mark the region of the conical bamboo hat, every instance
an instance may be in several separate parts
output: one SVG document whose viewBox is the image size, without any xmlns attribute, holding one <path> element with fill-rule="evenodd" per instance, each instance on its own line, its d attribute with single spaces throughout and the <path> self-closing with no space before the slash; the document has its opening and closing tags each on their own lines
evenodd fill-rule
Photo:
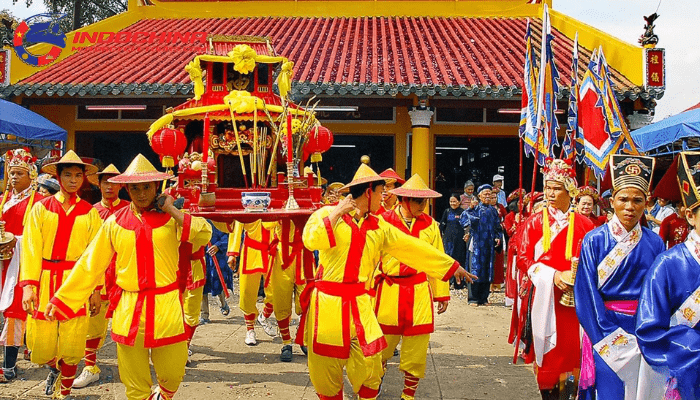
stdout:
<svg viewBox="0 0 700 400">
<path fill-rule="evenodd" d="M 114 183 L 135 183 L 156 182 L 170 179 L 173 175 L 168 173 L 160 172 L 154 167 L 152 163 L 145 158 L 142 154 L 138 154 L 123 173 L 109 179 L 109 182 Z"/>
</svg>

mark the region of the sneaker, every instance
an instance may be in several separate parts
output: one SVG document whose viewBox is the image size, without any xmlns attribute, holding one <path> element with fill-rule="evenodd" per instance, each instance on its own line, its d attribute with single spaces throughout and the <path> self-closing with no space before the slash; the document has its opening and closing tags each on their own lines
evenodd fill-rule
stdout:
<svg viewBox="0 0 700 400">
<path fill-rule="evenodd" d="M 0 369 L 0 383 L 8 383 L 12 381 L 17 375 L 17 368 L 16 366 L 8 369 L 4 368 Z"/>
<path fill-rule="evenodd" d="M 199 321 L 199 325 L 205 325 L 211 321 L 208 318 L 200 317 Z"/>
<path fill-rule="evenodd" d="M 52 396 L 54 392 L 57 380 L 58 380 L 59 374 L 58 372 L 54 372 L 53 370 L 50 370 L 45 382 L 45 394 L 49 396 Z"/>
<path fill-rule="evenodd" d="M 291 343 L 283 346 L 282 351 L 281 349 L 280 361 L 285 362 L 291 362 L 292 360 L 293 354 L 292 347 Z"/>
<path fill-rule="evenodd" d="M 245 343 L 245 344 L 249 346 L 253 346 L 257 345 L 255 330 L 248 330 L 246 334 Z"/>
<path fill-rule="evenodd" d="M 300 347 L 302 352 L 303 352 L 304 355 L 308 355 L 308 350 L 307 346 L 301 345 Z"/>
<path fill-rule="evenodd" d="M 228 316 L 230 312 L 230 308 L 228 304 L 226 303 L 224 303 L 224 304 L 220 309 L 221 314 L 225 316 Z"/>
<path fill-rule="evenodd" d="M 96 365 L 92 367 L 85 367 L 80 375 L 75 380 L 73 384 L 73 388 L 83 388 L 94 382 L 99 381 L 100 377 L 100 370 Z"/>
<path fill-rule="evenodd" d="M 258 317 L 258 321 L 267 335 L 271 337 L 276 337 L 277 335 L 277 328 L 270 322 L 270 318 L 264 318 L 264 317 L 261 312 Z"/>
</svg>

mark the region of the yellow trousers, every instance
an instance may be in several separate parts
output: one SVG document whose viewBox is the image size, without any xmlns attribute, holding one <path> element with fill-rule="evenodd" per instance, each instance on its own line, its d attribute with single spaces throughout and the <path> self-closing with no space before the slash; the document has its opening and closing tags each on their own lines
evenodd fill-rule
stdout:
<svg viewBox="0 0 700 400">
<path fill-rule="evenodd" d="M 134 346 L 129 346 L 117 343 L 117 354 L 120 378 L 126 389 L 127 400 L 145 400 L 150 396 L 152 383 L 149 362 L 149 351 L 160 389 L 161 397 L 166 400 L 170 400 L 179 387 L 185 373 L 185 366 L 188 356 L 187 343 L 184 341 L 160 347 L 150 349 L 144 347 L 145 321 L 142 317 Z"/>
<path fill-rule="evenodd" d="M 65 321 L 57 321 L 51 322 L 43 320 L 37 320 L 31 317 L 27 317 L 27 346 L 32 351 L 31 356 L 31 361 L 36 364 L 43 365 L 54 359 L 61 360 L 70 365 L 77 365 L 83 357 L 89 322 L 89 316 L 78 317 Z"/>
<path fill-rule="evenodd" d="M 192 327 L 196 327 L 199 323 L 203 293 L 203 286 L 192 290 L 186 289 L 183 295 L 183 301 L 184 319 L 186 324 Z"/>
<path fill-rule="evenodd" d="M 239 279 L 239 292 L 240 290 L 239 307 L 244 314 L 254 314 L 256 318 L 258 314 L 257 303 L 258 293 L 261 277 L 266 277 L 261 273 L 245 274 L 241 273 Z M 270 303 L 274 302 L 273 295 L 272 285 L 268 285 L 265 289 L 265 302 Z"/>
<path fill-rule="evenodd" d="M 108 326 L 109 319 L 106 318 L 106 313 L 109 306 L 109 301 L 102 301 L 100 311 L 100 313 L 96 315 L 89 318 L 89 322 L 87 334 L 87 339 L 105 338 Z M 100 343 L 100 347 L 103 345 Z"/>
<path fill-rule="evenodd" d="M 427 354 L 430 336 L 428 333 L 423 335 L 408 336 L 394 335 L 384 335 L 387 342 L 387 347 L 382 353 L 382 361 L 386 362 L 391 358 L 399 342 L 401 341 L 401 348 L 399 369 L 412 375 L 418 378 L 424 378 L 425 374 Z"/>
<path fill-rule="evenodd" d="M 283 271 L 280 261 L 273 264 L 273 270 L 270 279 L 270 284 L 272 287 L 272 292 L 276 294 L 273 297 L 273 304 L 276 321 L 283 321 L 291 317 L 292 313 L 292 303 L 294 303 L 297 315 L 302 314 L 299 298 L 304 288 L 304 285 L 296 285 L 295 272 L 294 264 Z M 285 339 L 283 336 L 283 344 L 291 344 L 291 338 Z"/>
<path fill-rule="evenodd" d="M 309 342 L 308 355 L 308 366 L 310 379 L 317 393 L 327 397 L 333 397 L 341 393 L 340 397 L 342 400 L 343 378 L 343 368 L 345 368 L 354 393 L 359 393 L 361 399 L 371 399 L 376 398 L 376 391 L 379 387 L 383 373 L 380 353 L 366 358 L 362 352 L 358 341 L 356 337 L 351 340 L 349 359 L 341 359 L 323 356 L 315 354 L 313 350 L 313 344 Z M 375 392 L 373 396 L 362 396 L 364 389 L 369 389 Z"/>
</svg>

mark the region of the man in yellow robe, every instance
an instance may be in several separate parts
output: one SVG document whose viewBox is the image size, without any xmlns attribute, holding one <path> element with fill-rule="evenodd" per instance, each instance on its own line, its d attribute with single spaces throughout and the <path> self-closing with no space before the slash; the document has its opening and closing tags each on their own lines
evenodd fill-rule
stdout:
<svg viewBox="0 0 700 400">
<path fill-rule="evenodd" d="M 114 258 L 106 274 L 104 287 L 98 292 L 102 303 L 91 302 L 91 306 L 95 304 L 91 311 L 85 347 L 85 367 L 82 372 L 75 380 L 73 386 L 75 388 L 83 388 L 94 382 L 99 381 L 101 371 L 97 364 L 97 352 L 103 346 L 110 317 L 107 313 L 109 301 L 108 295 L 109 289 L 114 285 Z M 130 202 L 119 199 L 119 192 L 122 187 L 121 184 L 110 183 L 108 179 L 121 173 L 112 163 L 102 171 L 95 174 L 96 179 L 90 183 L 96 183 L 99 187 L 103 198 L 93 206 L 98 212 L 103 221 L 120 209 L 129 206 Z M 93 296 L 98 295 L 93 292 Z"/>
<path fill-rule="evenodd" d="M 155 205 L 159 182 L 172 176 L 157 171 L 147 159 L 139 153 L 123 174 L 110 179 L 111 182 L 126 184 L 132 202 L 130 207 L 121 209 L 106 221 L 90 246 L 76 264 L 64 287 L 56 292 L 45 312 L 47 316 L 57 317 L 61 315 L 72 317 L 86 300 L 109 266 L 112 257 L 116 256 L 116 286 L 110 295 L 110 309 L 114 310 L 112 321 L 112 339 L 116 342 L 120 378 L 126 387 L 126 395 L 129 400 L 171 400 L 184 376 L 187 357 L 187 335 L 185 331 L 178 277 L 178 248 L 181 241 L 200 246 L 208 242 L 211 236 L 211 229 L 206 220 L 183 213 L 173 205 L 173 197 L 163 195 L 160 210 Z M 149 354 L 160 386 L 152 393 Z"/>
<path fill-rule="evenodd" d="M 301 228 L 290 219 L 280 221 L 277 227 L 277 236 L 279 240 L 277 258 L 272 267 L 270 282 L 272 286 L 274 311 L 283 343 L 280 360 L 284 362 L 291 362 L 293 357 L 292 344 L 292 339 L 290 331 L 290 322 L 292 311 L 292 305 L 295 305 L 295 310 L 298 315 L 302 314 L 299 300 L 307 279 L 313 278 L 314 262 L 313 254 L 304 247 L 301 237 Z M 302 351 L 306 354 L 306 347 L 302 346 Z"/>
<path fill-rule="evenodd" d="M 31 314 L 27 322 L 27 344 L 31 352 L 31 362 L 49 366 L 50 370 L 46 383 L 45 393 L 56 398 L 63 398 L 70 394 L 77 367 L 84 354 L 89 317 L 85 306 L 89 296 L 76 305 L 75 318 L 67 319 L 49 320 L 43 311 L 56 291 L 63 287 L 76 262 L 98 231 L 102 223 L 97 211 L 93 206 L 76 195 L 87 176 L 97 172 L 97 167 L 85 163 L 72 151 L 68 151 L 59 161 L 43 166 L 42 171 L 57 177 L 61 190 L 53 196 L 45 198 L 32 207 L 22 240 L 20 284 L 23 288 L 23 308 Z M 102 276 L 89 289 L 89 295 L 98 288 L 98 295 L 92 297 L 97 304 L 91 304 L 91 309 L 100 305 L 99 289 L 104 280 Z M 69 286 L 67 290 L 74 290 Z"/>
<path fill-rule="evenodd" d="M 438 302 L 438 314 L 443 313 L 447 308 L 450 297 L 449 290 L 449 283 L 426 275 L 412 267 L 413 262 L 409 265 L 402 263 L 389 254 L 385 254 L 378 268 L 375 312 L 387 342 L 387 347 L 382 353 L 382 360 L 385 370 L 387 361 L 393 356 L 397 345 L 401 340 L 400 368 L 404 373 L 404 385 L 401 400 L 413 400 L 419 381 L 425 374 L 427 353 L 430 334 L 434 331 L 433 302 Z M 429 189 L 419 175 L 415 174 L 400 187 L 390 192 L 398 197 L 398 206 L 381 215 L 386 221 L 407 234 L 420 239 L 441 252 L 444 250 L 438 222 L 424 212 L 430 198 L 441 197 L 439 193 Z"/>
<path fill-rule="evenodd" d="M 183 295 L 183 307 L 185 323 L 185 327 L 188 337 L 187 341 L 188 347 L 188 365 L 190 362 L 190 358 L 192 354 L 190 347 L 195 331 L 199 324 L 204 286 L 206 282 L 205 269 L 204 250 L 205 244 L 196 247 L 189 243 L 182 243 L 180 246 L 180 262 L 183 270 L 187 272 L 180 277 L 185 280 L 184 284 L 185 288 Z"/>
<path fill-rule="evenodd" d="M 401 261 L 413 263 L 430 276 L 446 281 L 453 275 L 459 281 L 472 278 L 455 260 L 422 241 L 404 233 L 381 218 L 370 214 L 379 208 L 384 179 L 363 163 L 348 186 L 351 193 L 336 206 L 323 207 L 312 214 L 304 229 L 302 237 L 305 246 L 310 250 L 319 250 L 319 264 L 314 281 L 309 282 L 302 297 L 305 310 L 297 339 L 303 338 L 308 347 L 308 367 L 311 381 L 321 399 L 343 399 L 343 369 L 346 368 L 349 380 L 360 399 L 372 399 L 376 398 L 383 373 L 380 354 L 387 344 L 373 310 L 371 297 L 369 293 L 371 276 L 383 252 L 389 253 Z"/>
<path fill-rule="evenodd" d="M 273 312 L 273 293 L 272 288 L 269 284 L 269 274 L 276 257 L 278 240 L 275 234 L 278 221 L 265 222 L 259 220 L 249 223 L 242 223 L 236 222 L 232 233 L 229 237 L 228 255 L 235 258 L 242 254 L 239 266 L 239 307 L 243 313 L 246 326 L 246 333 L 245 344 L 252 346 L 257 344 L 256 334 L 254 329 L 256 318 L 266 333 L 271 336 L 276 336 L 276 328 L 268 321 Z M 265 304 L 262 313 L 258 313 L 257 301 L 261 278 L 264 279 L 265 293 Z M 241 240 L 243 232 L 245 230 L 245 238 Z"/>
</svg>

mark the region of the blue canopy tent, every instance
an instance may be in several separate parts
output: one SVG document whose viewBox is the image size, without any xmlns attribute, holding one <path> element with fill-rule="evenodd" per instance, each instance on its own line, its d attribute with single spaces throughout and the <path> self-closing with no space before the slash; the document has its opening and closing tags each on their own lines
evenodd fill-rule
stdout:
<svg viewBox="0 0 700 400">
<path fill-rule="evenodd" d="M 671 154 L 691 148 L 696 148 L 700 146 L 700 109 L 696 106 L 683 112 L 631 132 L 631 135 L 639 151 L 649 153 L 649 155 L 662 155 Z"/>
<path fill-rule="evenodd" d="M 67 137 L 67 131 L 44 117 L 17 104 L 4 100 L 0 99 L 0 146 L 5 147 L 32 146 L 36 148 L 51 149 L 55 149 L 55 142 L 60 141 L 66 141 Z"/>
</svg>

